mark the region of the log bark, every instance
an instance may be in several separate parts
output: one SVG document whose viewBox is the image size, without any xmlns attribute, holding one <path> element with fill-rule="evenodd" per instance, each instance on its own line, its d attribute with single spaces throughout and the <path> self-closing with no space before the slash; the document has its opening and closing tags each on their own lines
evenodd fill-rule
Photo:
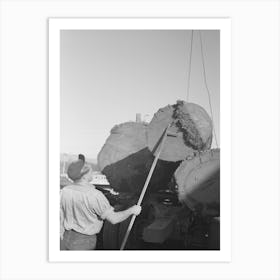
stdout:
<svg viewBox="0 0 280 280">
<path fill-rule="evenodd" d="M 142 123 L 128 122 L 114 127 L 111 131 L 111 133 L 103 147 L 98 155 L 98 165 L 103 174 L 105 175 L 113 188 L 118 191 L 127 192 L 138 194 L 140 193 L 143 187 L 154 159 L 154 157 L 147 147 L 146 132 L 146 125 Z M 167 183 L 171 180 L 172 176 L 179 164 L 179 162 L 167 162 L 159 160 L 155 169 L 148 188 L 148 192 L 158 189 L 166 187 Z"/>
<path fill-rule="evenodd" d="M 98 165 L 101 171 L 107 166 L 116 163 L 133 154 L 134 154 L 147 147 L 146 131 L 147 125 L 143 123 L 130 122 L 126 122 L 115 126 L 112 128 L 110 134 L 98 155 Z"/>
<path fill-rule="evenodd" d="M 219 216 L 220 210 L 220 149 L 214 149 L 208 151 L 199 153 L 193 158 L 182 162 L 176 171 L 174 175 L 175 180 L 178 187 L 179 200 L 187 205 L 191 210 L 196 211 L 203 215 Z"/>
<path fill-rule="evenodd" d="M 163 108 L 158 111 L 149 125 L 143 123 L 129 122 L 117 125 L 111 130 L 111 133 L 98 155 L 98 165 L 103 174 L 105 174 L 112 187 L 118 191 L 140 194 L 149 172 L 161 139 L 165 129 L 170 122 L 174 122 L 169 130 L 176 133 L 177 137 L 168 136 L 165 142 L 165 145 L 154 172 L 148 187 L 148 192 L 160 189 L 166 188 L 180 162 L 189 156 L 193 156 L 196 150 L 202 150 L 210 148 L 212 137 L 212 124 L 210 118 L 203 108 L 195 104 L 178 101 L 177 104 Z"/>
<path fill-rule="evenodd" d="M 183 101 L 177 101 L 177 104 L 173 105 L 169 105 L 159 110 L 154 116 L 147 128 L 147 138 L 149 150 L 154 154 L 157 152 L 156 146 L 161 136 L 168 125 L 171 124 L 169 131 L 178 136 L 175 137 L 169 136 L 166 140 L 164 148 L 160 156 L 160 159 L 174 162 L 183 160 L 192 155 L 196 150 L 200 151 L 209 149 L 211 147 L 212 139 L 212 122 L 206 111 L 199 105 L 192 103 L 187 103 Z"/>
</svg>

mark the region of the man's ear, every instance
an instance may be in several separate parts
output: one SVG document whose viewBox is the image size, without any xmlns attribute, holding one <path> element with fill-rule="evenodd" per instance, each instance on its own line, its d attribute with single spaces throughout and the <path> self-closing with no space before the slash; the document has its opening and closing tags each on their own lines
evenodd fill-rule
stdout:
<svg viewBox="0 0 280 280">
<path fill-rule="evenodd" d="M 87 172 L 84 176 L 84 177 L 87 181 L 91 181 L 92 179 L 91 172 Z"/>
<path fill-rule="evenodd" d="M 81 173 L 85 173 L 84 174 L 89 172 L 91 168 L 91 166 L 87 163 L 85 163 L 81 171 Z"/>
</svg>

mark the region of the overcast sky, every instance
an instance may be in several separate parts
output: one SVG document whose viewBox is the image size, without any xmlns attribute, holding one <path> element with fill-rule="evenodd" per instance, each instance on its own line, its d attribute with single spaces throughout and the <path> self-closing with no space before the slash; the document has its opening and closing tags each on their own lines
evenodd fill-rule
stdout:
<svg viewBox="0 0 280 280">
<path fill-rule="evenodd" d="M 112 127 L 117 124 L 135 119 L 136 113 L 140 113 L 149 121 L 155 112 L 160 108 L 170 104 L 175 104 L 178 99 L 187 100 L 187 76 L 188 72 L 191 30 L 163 30 L 159 31 L 147 30 L 132 31 L 126 30 L 121 31 L 73 30 L 61 31 L 61 114 L 60 118 L 61 130 L 61 152 L 74 154 L 83 153 L 88 157 L 96 159 L 97 155 L 110 133 Z M 220 114 L 219 108 L 220 102 L 220 47 L 220 40 L 219 31 L 201 31 L 205 57 L 205 62 L 208 84 L 211 94 L 214 118 L 214 123 L 218 139 L 220 134 L 219 128 Z M 203 72 L 198 31 L 194 31 L 194 38 L 189 101 L 203 106 L 210 114 L 207 93 L 203 80 Z M 214 139 L 212 146 L 216 147 Z"/>
</svg>

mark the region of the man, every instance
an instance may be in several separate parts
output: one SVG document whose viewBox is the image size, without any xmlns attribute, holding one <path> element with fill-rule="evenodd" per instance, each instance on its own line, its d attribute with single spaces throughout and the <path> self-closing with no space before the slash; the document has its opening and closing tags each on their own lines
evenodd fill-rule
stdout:
<svg viewBox="0 0 280 280">
<path fill-rule="evenodd" d="M 60 201 L 60 226 L 61 248 L 63 250 L 95 250 L 97 239 L 96 234 L 98 234 L 102 228 L 104 219 L 113 224 L 119 223 L 125 220 L 131 215 L 139 215 L 141 211 L 141 206 L 135 205 L 124 211 L 116 212 L 102 192 L 98 191 L 94 186 L 89 183 L 92 181 L 92 168 L 80 155 L 78 160 L 73 162 L 69 165 L 67 173 L 69 178 L 73 180 L 73 184 L 66 186 L 61 190 Z"/>
</svg>

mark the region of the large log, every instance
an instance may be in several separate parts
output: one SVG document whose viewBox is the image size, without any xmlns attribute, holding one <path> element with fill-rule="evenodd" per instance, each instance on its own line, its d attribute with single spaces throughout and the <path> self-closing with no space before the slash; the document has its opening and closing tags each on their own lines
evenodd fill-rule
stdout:
<svg viewBox="0 0 280 280">
<path fill-rule="evenodd" d="M 219 216 L 220 212 L 220 149 L 214 149 L 207 151 L 198 153 L 194 158 L 182 162 L 176 171 L 174 175 L 175 180 L 178 187 L 179 200 L 187 205 L 191 210 L 196 211 L 203 215 Z"/>
<path fill-rule="evenodd" d="M 147 140 L 149 149 L 154 155 L 157 149 L 156 146 L 161 136 L 168 125 L 171 124 L 169 131 L 178 136 L 176 137 L 167 137 L 164 148 L 161 153 L 160 159 L 174 162 L 183 160 L 190 156 L 192 156 L 195 150 L 201 151 L 209 149 L 211 147 L 212 139 L 212 122 L 206 111 L 199 105 L 182 101 L 177 101 L 176 105 L 169 105 L 160 109 L 154 116 L 147 129 Z"/>
<path fill-rule="evenodd" d="M 118 191 L 140 193 L 150 170 L 156 152 L 159 147 L 165 129 L 169 123 L 173 122 L 170 131 L 175 132 L 177 137 L 168 136 L 165 142 L 164 148 L 153 174 L 148 189 L 150 191 L 163 188 L 167 186 L 180 162 L 189 156 L 193 156 L 195 151 L 209 149 L 211 145 L 212 135 L 212 123 L 208 115 L 204 109 L 198 105 L 191 103 L 186 103 L 178 100 L 177 104 L 163 108 L 158 111 L 149 125 L 143 123 L 129 122 L 117 125 L 111 130 L 111 133 L 101 150 L 98 156 L 98 164 L 100 169 L 106 176 L 112 187 Z"/>
<path fill-rule="evenodd" d="M 101 171 L 107 166 L 118 162 L 133 154 L 134 154 L 147 147 L 146 130 L 147 125 L 143 123 L 130 122 L 126 122 L 115 126 L 111 129 L 110 134 L 98 155 L 98 165 Z"/>
<path fill-rule="evenodd" d="M 128 122 L 114 127 L 111 131 L 111 133 L 98 155 L 98 165 L 103 174 L 105 174 L 112 187 L 117 191 L 128 192 L 137 194 L 141 192 L 155 156 L 147 149 L 146 131 L 147 125 L 142 123 Z M 179 164 L 178 162 L 167 162 L 159 160 L 152 177 L 148 190 L 149 191 L 166 187 L 172 176 Z"/>
</svg>

